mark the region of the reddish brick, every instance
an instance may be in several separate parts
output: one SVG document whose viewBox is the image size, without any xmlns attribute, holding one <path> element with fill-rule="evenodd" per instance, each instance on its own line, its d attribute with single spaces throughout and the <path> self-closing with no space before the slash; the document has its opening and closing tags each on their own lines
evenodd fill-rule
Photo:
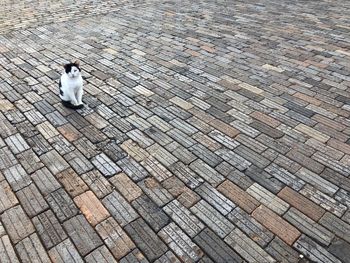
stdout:
<svg viewBox="0 0 350 263">
<path fill-rule="evenodd" d="M 217 190 L 219 191 L 248 213 L 250 213 L 260 205 L 260 203 L 254 198 L 235 184 L 228 180 L 227 180 L 222 183 L 222 184 L 218 186 Z"/>
<path fill-rule="evenodd" d="M 239 130 L 236 129 L 222 121 L 218 119 L 211 120 L 209 124 L 218 130 L 224 133 L 232 138 L 239 134 L 240 133 Z"/>
<path fill-rule="evenodd" d="M 88 190 L 89 189 L 88 187 L 85 183 L 77 174 L 73 169 L 70 168 L 56 175 L 56 177 L 64 186 L 64 187 L 69 194 L 73 197 L 74 197 Z"/>
<path fill-rule="evenodd" d="M 266 124 L 275 128 L 279 126 L 281 124 L 280 121 L 277 120 L 263 113 L 256 111 L 252 113 L 251 112 L 250 116 Z"/>
<path fill-rule="evenodd" d="M 289 245 L 292 245 L 294 242 L 301 234 L 297 229 L 282 218 L 278 215 L 266 207 L 262 205 L 253 211 L 252 215 L 255 219 L 279 237 Z"/>
<path fill-rule="evenodd" d="M 278 194 L 279 197 L 288 203 L 292 206 L 296 208 L 312 219 L 316 221 L 318 221 L 322 216 L 325 212 L 325 210 L 302 195 L 292 189 L 288 187 L 284 187 Z"/>
<path fill-rule="evenodd" d="M 70 142 L 72 142 L 76 140 L 81 137 L 81 134 L 75 127 L 68 123 L 62 126 L 57 128 L 58 131 Z"/>
<path fill-rule="evenodd" d="M 317 106 L 321 105 L 322 102 L 321 101 L 316 99 L 312 97 L 299 92 L 296 93 L 292 95 L 302 100 Z"/>
<path fill-rule="evenodd" d="M 91 225 L 95 226 L 96 225 L 104 220 L 110 216 L 109 212 L 106 209 L 102 204 L 98 198 L 94 195 L 92 191 L 88 191 L 74 198 L 74 201 L 84 215 Z"/>
<path fill-rule="evenodd" d="M 139 187 L 139 186 L 134 183 L 125 173 L 119 173 L 111 178 L 110 181 L 123 196 L 130 202 L 142 195 L 142 191 Z"/>
</svg>

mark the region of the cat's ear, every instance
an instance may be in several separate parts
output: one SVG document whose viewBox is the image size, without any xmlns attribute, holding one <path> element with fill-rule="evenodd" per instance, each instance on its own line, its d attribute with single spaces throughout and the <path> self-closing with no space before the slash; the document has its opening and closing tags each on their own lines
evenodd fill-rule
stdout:
<svg viewBox="0 0 350 263">
<path fill-rule="evenodd" d="M 77 60 L 73 63 L 79 66 L 80 65 L 80 61 L 78 60 Z"/>
</svg>

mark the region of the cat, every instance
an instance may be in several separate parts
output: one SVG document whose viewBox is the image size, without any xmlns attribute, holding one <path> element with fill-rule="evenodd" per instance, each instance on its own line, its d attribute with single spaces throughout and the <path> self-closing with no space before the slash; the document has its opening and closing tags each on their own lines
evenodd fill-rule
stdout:
<svg viewBox="0 0 350 263">
<path fill-rule="evenodd" d="M 64 72 L 61 77 L 59 83 L 59 95 L 61 99 L 63 105 L 69 108 L 74 109 L 81 109 L 85 106 L 82 101 L 83 91 L 83 80 L 81 74 L 80 64 L 78 60 L 64 65 Z"/>
</svg>

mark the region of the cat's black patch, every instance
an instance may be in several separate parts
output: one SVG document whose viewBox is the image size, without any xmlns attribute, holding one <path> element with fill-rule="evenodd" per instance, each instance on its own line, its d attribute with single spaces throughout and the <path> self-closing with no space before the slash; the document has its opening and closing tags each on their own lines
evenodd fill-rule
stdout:
<svg viewBox="0 0 350 263">
<path fill-rule="evenodd" d="M 79 64 L 75 63 L 70 63 L 65 65 L 64 66 L 65 72 L 67 73 L 71 72 L 72 67 L 75 66 L 80 72 L 81 70 L 79 66 Z"/>
<path fill-rule="evenodd" d="M 84 104 L 77 105 L 73 105 L 70 101 L 61 100 L 62 104 L 66 107 L 72 109 L 80 109 L 84 108 Z"/>
<path fill-rule="evenodd" d="M 59 92 L 62 97 L 64 94 L 61 88 L 62 87 L 61 80 L 59 80 Z"/>
</svg>

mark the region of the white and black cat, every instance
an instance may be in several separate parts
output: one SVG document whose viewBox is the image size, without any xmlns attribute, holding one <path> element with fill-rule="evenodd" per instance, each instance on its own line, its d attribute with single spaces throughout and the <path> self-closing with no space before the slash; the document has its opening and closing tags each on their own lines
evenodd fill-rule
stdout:
<svg viewBox="0 0 350 263">
<path fill-rule="evenodd" d="M 77 61 L 64 65 L 64 72 L 61 77 L 59 83 L 59 95 L 62 101 L 62 104 L 67 107 L 73 109 L 80 109 L 84 107 L 82 100 L 83 92 L 83 80 L 81 75 L 81 71 L 79 61 Z"/>
</svg>

